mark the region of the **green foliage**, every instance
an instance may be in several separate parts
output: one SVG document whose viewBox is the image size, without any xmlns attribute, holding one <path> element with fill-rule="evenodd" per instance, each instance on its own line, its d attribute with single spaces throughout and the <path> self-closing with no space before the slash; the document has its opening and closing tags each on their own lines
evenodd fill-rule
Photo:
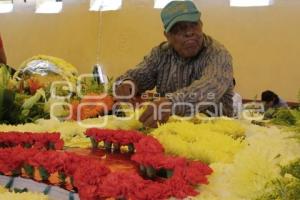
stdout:
<svg viewBox="0 0 300 200">
<path fill-rule="evenodd" d="M 7 89 L 10 78 L 11 78 L 10 71 L 6 65 L 0 64 L 0 89 Z"/>
<path fill-rule="evenodd" d="M 264 119 L 266 120 L 271 119 L 275 117 L 275 113 L 277 112 L 277 109 L 273 108 L 269 108 L 264 114 Z"/>
<path fill-rule="evenodd" d="M 296 119 L 295 117 L 289 109 L 283 108 L 281 108 L 277 110 L 276 111 L 272 116 L 272 120 L 271 121 L 273 124 L 287 126 L 295 125 L 296 123 Z"/>
<path fill-rule="evenodd" d="M 300 179 L 300 159 L 298 160 L 294 162 L 293 162 L 287 166 L 282 167 L 281 170 L 281 175 L 284 176 L 286 174 L 290 174 L 295 177 L 299 179 Z"/>
<path fill-rule="evenodd" d="M 265 192 L 264 194 L 254 199 L 257 200 L 299 200 L 300 198 L 300 159 L 288 165 L 281 168 L 281 173 L 282 177 L 278 179 L 272 181 L 268 184 L 266 185 Z"/>
<path fill-rule="evenodd" d="M 1 90 L 0 88 L 0 123 L 9 124 L 17 124 L 24 123 L 33 122 L 40 118 L 49 118 L 51 114 L 44 112 L 44 102 L 42 102 L 42 98 L 38 99 L 33 103 L 29 100 L 32 96 L 15 92 L 10 90 Z M 24 106 L 24 102 L 26 102 L 27 100 L 26 107 Z M 30 102 L 30 106 L 28 106 L 29 104 Z"/>
<path fill-rule="evenodd" d="M 15 98 L 15 94 L 14 92 L 7 89 L 0 88 L 0 122 L 2 121 L 6 121 L 7 117 L 10 115 L 10 111 L 15 108 L 13 103 Z"/>
<path fill-rule="evenodd" d="M 289 178 L 282 178 L 284 179 L 280 180 L 273 181 L 273 191 L 268 193 L 257 199 L 258 200 L 299 200 L 300 198 L 300 181 L 299 179 Z"/>
<path fill-rule="evenodd" d="M 81 90 L 82 95 L 84 95 L 92 93 L 99 94 L 103 93 L 107 93 L 111 95 L 112 95 L 112 90 L 114 79 L 112 78 L 108 78 L 108 83 L 104 85 L 105 84 L 98 84 L 97 81 L 92 78 L 87 78 L 83 80 L 81 84 L 82 87 Z"/>
</svg>

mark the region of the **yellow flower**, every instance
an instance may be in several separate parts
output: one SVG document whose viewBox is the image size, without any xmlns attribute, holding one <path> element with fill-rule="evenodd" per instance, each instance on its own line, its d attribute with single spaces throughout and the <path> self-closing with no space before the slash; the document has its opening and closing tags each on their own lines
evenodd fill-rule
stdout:
<svg viewBox="0 0 300 200">
<path fill-rule="evenodd" d="M 233 162 L 228 164 L 220 163 L 214 163 L 210 165 L 214 172 L 213 174 L 209 176 L 209 185 L 201 186 L 200 191 L 200 195 L 194 198 L 200 200 L 207 200 L 215 198 L 219 200 L 252 200 L 266 193 L 266 189 L 271 181 L 281 178 L 279 167 L 299 158 L 300 145 L 296 140 L 291 138 L 294 133 L 286 133 L 275 127 L 268 128 L 251 125 L 247 126 L 247 134 L 246 141 L 248 145 L 236 154 Z"/>
<path fill-rule="evenodd" d="M 0 199 L 3 200 L 49 200 L 48 196 L 44 195 L 45 194 L 35 193 L 28 192 L 24 193 L 16 193 L 10 192 L 6 192 L 4 193 L 0 193 Z"/>
<path fill-rule="evenodd" d="M 217 119 L 219 120 L 210 121 L 207 125 L 211 126 L 211 130 L 229 135 L 235 138 L 237 138 L 245 135 L 245 129 L 239 121 L 231 119 Z"/>
<path fill-rule="evenodd" d="M 198 160 L 209 163 L 216 162 L 231 162 L 234 156 L 238 151 L 244 147 L 244 143 L 239 140 L 235 140 L 231 137 L 222 133 L 214 131 L 209 126 L 205 125 L 196 125 L 189 122 L 183 121 L 181 122 L 174 122 L 168 123 L 159 127 L 158 129 L 154 130 L 151 134 L 158 139 L 165 148 L 167 153 L 186 157 L 191 159 Z"/>
<path fill-rule="evenodd" d="M 8 191 L 5 187 L 0 186 L 0 194 Z"/>
</svg>

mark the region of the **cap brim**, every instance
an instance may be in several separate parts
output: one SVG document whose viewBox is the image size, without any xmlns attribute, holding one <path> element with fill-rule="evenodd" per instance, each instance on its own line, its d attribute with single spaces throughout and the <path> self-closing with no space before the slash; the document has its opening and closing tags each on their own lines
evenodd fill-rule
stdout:
<svg viewBox="0 0 300 200">
<path fill-rule="evenodd" d="M 185 21 L 188 22 L 196 22 L 200 20 L 200 13 L 187 13 L 189 14 L 185 14 L 178 16 L 171 21 L 167 26 L 166 28 L 165 26 L 165 31 L 167 32 L 171 31 L 170 30 L 176 23 Z"/>
</svg>

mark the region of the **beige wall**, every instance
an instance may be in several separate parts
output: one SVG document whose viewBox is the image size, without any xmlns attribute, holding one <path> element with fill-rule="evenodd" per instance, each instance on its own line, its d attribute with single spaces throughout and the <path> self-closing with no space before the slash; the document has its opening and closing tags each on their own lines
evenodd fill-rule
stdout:
<svg viewBox="0 0 300 200">
<path fill-rule="evenodd" d="M 89 0 L 64 0 L 65 4 L 63 13 L 55 15 L 40 15 L 34 14 L 34 0 L 29 0 L 26 4 L 21 0 L 16 0 L 16 7 L 14 13 L 0 14 L 0 29 L 5 45 L 9 63 L 13 66 L 19 66 L 22 61 L 34 55 L 41 54 L 46 54 L 62 58 L 70 62 L 78 68 L 81 73 L 90 72 L 96 60 L 98 27 L 99 17 L 101 17 L 101 23 L 100 59 L 106 70 L 110 76 L 117 76 L 136 64 L 154 46 L 163 40 L 159 11 L 152 8 L 153 4 L 152 0 L 123 0 L 124 4 L 122 10 L 114 12 L 106 12 L 102 14 L 88 11 Z M 287 100 L 296 102 L 296 95 L 300 87 L 300 20 L 300 0 L 274 0 L 275 4 L 271 7 L 253 8 L 229 8 L 229 0 L 194 0 L 203 13 L 204 28 L 205 32 L 221 42 L 230 50 L 234 58 L 234 69 L 237 82 L 237 91 L 245 98 L 252 98 L 263 90 L 268 89 L 274 90 Z"/>
</svg>

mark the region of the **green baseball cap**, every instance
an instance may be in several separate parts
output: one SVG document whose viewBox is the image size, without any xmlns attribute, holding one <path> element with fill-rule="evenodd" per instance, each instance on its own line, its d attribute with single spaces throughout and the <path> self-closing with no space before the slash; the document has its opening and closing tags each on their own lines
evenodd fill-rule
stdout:
<svg viewBox="0 0 300 200">
<path fill-rule="evenodd" d="M 195 5 L 192 1 L 172 1 L 169 3 L 162 9 L 161 14 L 161 18 L 166 32 L 169 32 L 172 27 L 178 22 L 184 21 L 191 22 L 196 22 L 200 20 L 201 14 Z"/>
</svg>

